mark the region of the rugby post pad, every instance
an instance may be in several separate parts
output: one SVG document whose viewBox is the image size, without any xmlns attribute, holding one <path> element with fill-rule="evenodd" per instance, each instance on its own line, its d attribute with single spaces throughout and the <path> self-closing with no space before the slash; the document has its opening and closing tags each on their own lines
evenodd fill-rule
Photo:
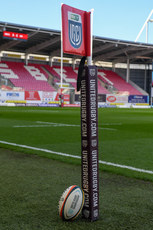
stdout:
<svg viewBox="0 0 153 230">
<path fill-rule="evenodd" d="M 94 221 L 99 218 L 99 186 L 98 153 L 98 110 L 97 87 L 97 66 L 86 66 L 83 74 L 81 80 L 81 146 L 82 168 L 82 188 L 84 192 L 85 196 L 85 200 L 82 213 L 84 218 Z"/>
</svg>

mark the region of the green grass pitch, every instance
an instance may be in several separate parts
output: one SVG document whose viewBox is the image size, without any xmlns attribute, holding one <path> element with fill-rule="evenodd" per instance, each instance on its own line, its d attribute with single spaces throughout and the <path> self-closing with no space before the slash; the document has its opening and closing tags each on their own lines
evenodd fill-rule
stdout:
<svg viewBox="0 0 153 230">
<path fill-rule="evenodd" d="M 80 157 L 81 146 L 80 141 L 80 108 L 63 108 L 13 107 L 0 107 L 0 182 L 1 186 L 0 193 L 0 229 L 18 230 L 53 229 L 105 229 L 109 230 L 132 229 L 153 229 L 152 213 L 153 209 L 152 189 L 153 173 L 139 172 L 110 165 L 100 164 L 100 220 L 94 223 L 89 223 L 83 220 L 79 217 L 76 221 L 70 223 L 64 222 L 59 218 L 57 208 L 59 198 L 64 189 L 73 184 L 81 185 L 80 164 L 80 159 L 69 157 L 72 155 Z M 99 125 L 99 160 L 116 164 L 147 170 L 153 172 L 153 109 L 115 109 L 101 108 L 98 113 Z M 70 154 L 68 156 L 56 155 L 60 153 Z M 26 148 L 22 145 L 38 148 L 36 149 Z"/>
<path fill-rule="evenodd" d="M 21 108 L 13 107 L 0 107 L 0 141 L 4 141 L 21 145 L 25 145 L 62 153 L 78 156 L 80 156 L 81 148 L 80 139 L 81 141 L 80 132 L 80 108 L 42 108 L 34 107 L 36 108 L 19 107 Z M 110 109 L 99 109 L 99 160 L 146 170 L 153 171 L 153 109 Z M 100 164 L 100 169 L 112 171 L 124 175 L 138 177 L 145 179 L 153 180 L 153 175 L 151 174 L 137 172 L 122 168 L 104 165 Z M 0 143 L 0 146 L 25 151 L 23 152 L 35 153 L 54 159 L 59 159 L 65 161 L 70 161 L 74 163 L 80 163 L 80 160 L 74 159 L 40 151 L 34 151 L 8 145 L 7 146 Z"/>
</svg>

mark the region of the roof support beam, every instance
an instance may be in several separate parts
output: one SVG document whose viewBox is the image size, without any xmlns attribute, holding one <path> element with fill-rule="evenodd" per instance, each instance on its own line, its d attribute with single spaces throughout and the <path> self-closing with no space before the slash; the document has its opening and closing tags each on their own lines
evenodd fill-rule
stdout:
<svg viewBox="0 0 153 230">
<path fill-rule="evenodd" d="M 144 55 L 149 55 L 151 52 L 153 55 L 153 48 L 149 47 L 151 48 L 144 49 L 143 51 L 141 50 L 142 51 L 138 51 L 132 54 L 127 56 L 128 57 L 125 57 L 119 58 L 113 61 L 116 63 L 123 62 L 127 60 L 127 58 L 131 59 L 135 59 L 135 58 L 139 57 L 140 60 L 142 56 L 142 60 Z M 148 57 L 148 59 L 151 59 L 151 57 Z"/>
<path fill-rule="evenodd" d="M 117 49 L 116 51 L 112 51 L 106 54 L 103 54 L 96 56 L 95 60 L 98 61 L 96 60 L 111 58 L 119 55 L 123 53 L 127 54 L 128 51 L 132 51 L 137 49 L 137 47 L 133 46 L 129 46 L 123 49 L 118 49 L 120 50 Z"/>
<path fill-rule="evenodd" d="M 53 39 L 48 40 L 40 44 L 34 46 L 27 49 L 26 49 L 25 53 L 26 51 L 26 54 L 30 53 L 34 53 L 35 52 L 43 49 L 47 47 L 55 44 L 59 42 L 61 38 L 59 36 L 57 37 L 56 37 Z"/>
<path fill-rule="evenodd" d="M 59 48 L 57 49 L 52 52 L 50 52 L 50 55 L 51 57 L 58 56 L 60 57 L 61 55 L 60 56 L 61 52 L 61 48 Z"/>
<path fill-rule="evenodd" d="M 126 77 L 126 81 L 128 84 L 130 77 L 130 61 L 128 57 L 127 62 L 127 68 Z"/>
<path fill-rule="evenodd" d="M 114 47 L 115 45 L 111 43 L 107 43 L 107 44 L 100 46 L 99 46 L 95 48 L 93 48 L 93 55 L 97 55 L 95 54 L 98 53 L 108 49 Z"/>
</svg>

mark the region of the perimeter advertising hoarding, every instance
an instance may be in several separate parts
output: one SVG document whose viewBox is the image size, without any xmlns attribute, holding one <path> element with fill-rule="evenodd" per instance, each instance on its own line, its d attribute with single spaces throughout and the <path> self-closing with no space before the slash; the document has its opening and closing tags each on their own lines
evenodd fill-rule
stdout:
<svg viewBox="0 0 153 230">
<path fill-rule="evenodd" d="M 42 92 L 42 102 L 47 102 L 45 103 L 52 102 L 54 97 L 54 92 Z"/>
<path fill-rule="evenodd" d="M 0 99 L 3 101 L 23 101 L 24 99 L 24 92 L 22 91 L 23 92 L 13 91 L 0 91 L 0 95 L 1 95 Z"/>
<path fill-rule="evenodd" d="M 142 103 L 147 104 L 149 103 L 149 96 L 141 95 L 130 95 L 128 98 L 128 103 L 135 103 L 133 104 L 138 103 L 144 104 Z"/>
<path fill-rule="evenodd" d="M 25 100 L 32 101 L 41 101 L 41 98 L 38 91 L 25 91 Z"/>
<path fill-rule="evenodd" d="M 126 95 L 121 95 L 107 94 L 106 98 L 106 102 L 110 104 L 112 103 L 114 104 L 117 103 L 115 104 L 120 103 L 124 103 L 122 104 L 128 103 L 128 96 Z"/>
<path fill-rule="evenodd" d="M 55 92 L 51 92 L 35 91 L 6 91 L 0 90 L 0 99 L 1 101 L 5 101 L 15 103 L 19 102 L 28 103 L 33 103 L 34 106 L 34 103 L 44 103 L 44 102 L 48 104 L 49 103 L 55 102 L 59 102 L 59 93 Z M 70 99 L 70 95 L 65 93 L 64 98 L 65 103 L 69 104 Z"/>
<path fill-rule="evenodd" d="M 59 102 L 59 93 L 55 92 L 50 92 L 34 91 L 25 91 L 25 99 L 27 102 L 30 101 L 39 101 L 49 103 L 55 102 Z M 64 94 L 64 102 L 69 103 L 70 97 L 70 95 L 68 94 Z"/>
</svg>

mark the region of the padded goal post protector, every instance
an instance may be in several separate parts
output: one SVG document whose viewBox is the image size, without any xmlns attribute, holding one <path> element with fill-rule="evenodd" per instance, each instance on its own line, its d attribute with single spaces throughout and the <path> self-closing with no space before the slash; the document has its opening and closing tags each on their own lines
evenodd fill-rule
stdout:
<svg viewBox="0 0 153 230">
<path fill-rule="evenodd" d="M 81 80 L 81 146 L 82 168 L 82 188 L 84 191 L 85 197 L 85 201 L 84 206 L 82 212 L 83 217 L 92 221 L 98 220 L 99 216 L 99 180 L 98 157 L 98 117 L 97 82 L 97 66 L 86 66 L 82 75 Z"/>
</svg>

